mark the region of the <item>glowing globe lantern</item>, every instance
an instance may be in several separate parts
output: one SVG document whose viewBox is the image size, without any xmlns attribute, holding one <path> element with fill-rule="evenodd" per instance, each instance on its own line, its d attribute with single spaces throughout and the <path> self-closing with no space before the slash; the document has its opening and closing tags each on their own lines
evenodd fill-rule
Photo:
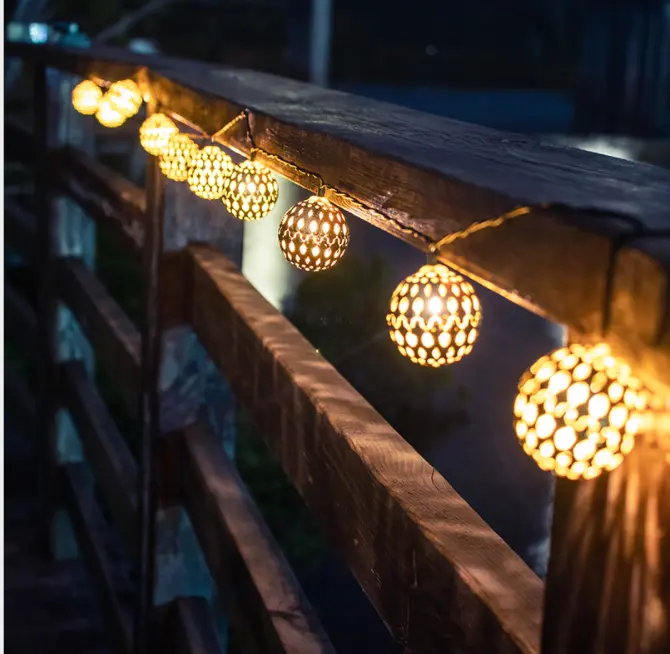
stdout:
<svg viewBox="0 0 670 654">
<path fill-rule="evenodd" d="M 112 84 L 109 88 L 105 96 L 114 108 L 127 118 L 134 116 L 139 110 L 142 104 L 142 95 L 139 87 L 133 80 L 127 79 Z"/>
<path fill-rule="evenodd" d="M 161 113 L 154 113 L 143 122 L 140 128 L 139 133 L 140 145 L 150 154 L 156 156 L 160 156 L 166 151 L 170 137 L 178 133 L 178 129 L 174 122 L 168 117 Z"/>
<path fill-rule="evenodd" d="M 271 171 L 261 164 L 255 161 L 248 160 L 233 168 L 225 178 L 222 199 L 229 213 L 241 220 L 250 221 L 262 219 L 272 211 L 278 199 L 279 191 L 277 182 Z"/>
<path fill-rule="evenodd" d="M 189 171 L 196 156 L 198 151 L 198 147 L 190 137 L 185 134 L 177 133 L 170 137 L 164 152 L 160 155 L 159 162 L 159 166 L 161 171 L 168 179 L 179 182 L 183 182 L 187 180 Z"/>
<path fill-rule="evenodd" d="M 556 475 L 573 479 L 583 478 L 590 479 L 619 466 L 635 444 L 635 437 L 641 426 L 642 414 L 647 407 L 648 395 L 639 381 L 631 376 L 630 368 L 613 357 L 606 344 L 588 348 L 577 344 L 562 348 L 540 359 L 522 376 L 514 406 L 516 432 L 525 452 L 533 458 L 542 469 L 553 471 Z"/>
<path fill-rule="evenodd" d="M 115 128 L 120 126 L 126 121 L 126 116 L 117 109 L 109 100 L 105 94 L 100 101 L 96 115 L 97 120 L 104 126 L 110 128 Z"/>
<path fill-rule="evenodd" d="M 292 207 L 283 217 L 279 227 L 278 235 L 280 247 L 287 260 L 299 269 L 306 271 L 321 271 L 333 267 L 343 256 L 350 240 L 350 231 L 342 212 L 325 197 L 313 196 Z"/>
<path fill-rule="evenodd" d="M 387 322 L 391 339 L 396 345 L 401 354 L 419 365 L 436 367 L 457 362 L 471 352 L 478 334 L 478 328 L 481 318 L 481 307 L 472 285 L 462 277 L 442 264 L 431 264 L 422 267 L 399 284 L 392 295 Z"/>
<path fill-rule="evenodd" d="M 103 90 L 96 84 L 89 80 L 85 80 L 75 86 L 72 92 L 72 103 L 75 110 L 84 115 L 94 115 L 98 110 L 100 102 L 103 96 Z"/>
<path fill-rule="evenodd" d="M 224 181 L 226 177 L 233 169 L 232 159 L 217 146 L 205 146 L 196 155 L 192 162 L 188 175 L 188 183 L 191 190 L 196 196 L 209 200 L 213 200 L 221 198 L 224 188 Z"/>
</svg>

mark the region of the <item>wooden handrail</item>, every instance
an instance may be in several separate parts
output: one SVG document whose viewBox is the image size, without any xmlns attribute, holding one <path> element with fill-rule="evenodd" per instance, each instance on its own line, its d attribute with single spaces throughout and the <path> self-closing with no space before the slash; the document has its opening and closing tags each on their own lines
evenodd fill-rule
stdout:
<svg viewBox="0 0 670 654">
<path fill-rule="evenodd" d="M 670 250 L 666 243 L 650 243 L 646 238 L 629 241 L 612 264 L 613 237 L 632 233 L 637 225 L 650 229 L 667 229 L 670 194 L 670 173 L 659 168 L 622 161 L 492 130 L 260 73 L 233 70 L 167 57 L 149 57 L 110 48 L 79 49 L 8 43 L 8 56 L 18 56 L 83 75 L 112 80 L 138 74 L 156 102 L 213 133 L 243 109 L 249 109 L 256 145 L 302 169 L 316 172 L 329 184 L 355 198 L 356 204 L 335 194 L 332 199 L 351 212 L 401 238 L 420 245 L 399 226 L 412 229 L 432 241 L 505 212 L 515 205 L 552 205 L 494 230 L 485 230 L 441 249 L 439 255 L 444 261 L 514 301 L 566 325 L 587 339 L 599 337 L 610 305 L 607 339 L 617 353 L 636 362 L 637 371 L 648 383 L 670 386 L 670 340 L 665 319 L 668 300 Z M 306 187 L 314 188 L 317 181 L 260 154 L 258 158 L 280 173 Z M 231 131 L 229 146 L 247 155 L 252 145 L 244 129 Z M 636 292 L 633 280 L 644 276 L 655 300 Z M 605 297 L 609 274 L 614 273 L 610 299 Z M 391 217 L 394 222 L 380 220 L 379 211 Z"/>
<path fill-rule="evenodd" d="M 516 652 L 538 652 L 543 584 L 512 550 L 492 531 L 452 488 L 411 446 L 399 436 L 377 413 L 251 285 L 224 256 L 205 246 L 191 246 L 188 250 L 192 259 L 192 325 L 206 349 L 254 420 L 292 482 L 334 542 L 393 635 L 411 651 Z"/>
</svg>

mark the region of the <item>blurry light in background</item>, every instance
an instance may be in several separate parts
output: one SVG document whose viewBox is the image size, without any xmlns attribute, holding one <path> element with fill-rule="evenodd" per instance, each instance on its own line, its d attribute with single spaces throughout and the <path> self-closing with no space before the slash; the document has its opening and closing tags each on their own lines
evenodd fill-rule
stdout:
<svg viewBox="0 0 670 654">
<path fill-rule="evenodd" d="M 325 197 L 313 196 L 292 207 L 283 217 L 278 232 L 280 248 L 288 261 L 298 268 L 305 271 L 321 271 L 333 267 L 343 256 L 350 240 L 350 231 L 342 212 Z"/>
<path fill-rule="evenodd" d="M 105 95 L 105 97 L 112 105 L 117 110 L 127 118 L 134 116 L 139 110 L 143 101 L 141 92 L 139 87 L 132 79 L 126 79 L 112 84 Z"/>
<path fill-rule="evenodd" d="M 98 110 L 100 102 L 103 96 L 103 92 L 101 88 L 91 80 L 84 80 L 73 88 L 72 95 L 72 103 L 75 110 L 84 115 L 94 115 Z"/>
<path fill-rule="evenodd" d="M 624 458 L 633 448 L 648 401 L 648 395 L 639 381 L 631 376 L 630 368 L 612 357 L 608 345 L 601 344 L 589 348 L 579 345 L 564 347 L 540 359 L 522 376 L 514 406 L 516 432 L 525 452 L 532 457 L 543 470 L 553 470 L 556 475 L 572 479 L 597 477 L 605 470 L 612 470 L 621 464 Z"/>
<path fill-rule="evenodd" d="M 174 122 L 168 117 L 161 113 L 154 113 L 143 122 L 139 130 L 140 145 L 151 155 L 158 156 L 162 154 L 166 151 L 170 137 L 178 133 L 178 129 Z"/>
<path fill-rule="evenodd" d="M 477 329 L 481 319 L 481 305 L 472 285 L 462 277 L 442 264 L 430 264 L 422 267 L 414 274 L 409 276 L 398 285 L 392 296 L 387 322 L 391 339 L 397 346 L 400 353 L 419 365 L 436 367 L 457 362 L 471 352 L 478 333 Z"/>
<path fill-rule="evenodd" d="M 106 127 L 113 128 L 121 126 L 126 121 L 126 116 L 113 105 L 105 95 L 100 100 L 96 114 L 96 117 L 101 124 Z"/>
</svg>

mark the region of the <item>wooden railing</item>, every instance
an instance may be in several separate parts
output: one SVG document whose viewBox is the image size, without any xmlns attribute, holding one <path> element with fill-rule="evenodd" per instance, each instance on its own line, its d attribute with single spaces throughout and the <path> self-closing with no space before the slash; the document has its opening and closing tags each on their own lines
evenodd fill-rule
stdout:
<svg viewBox="0 0 670 654">
<path fill-rule="evenodd" d="M 665 229 L 670 205 L 670 174 L 653 168 L 543 145 L 528 140 L 262 74 L 227 70 L 168 58 L 146 58 L 120 51 L 11 45 L 7 55 L 24 57 L 40 73 L 46 65 L 84 76 L 117 79 L 139 74 L 155 102 L 212 132 L 248 108 L 258 146 L 293 163 L 293 168 L 261 153 L 258 158 L 283 176 L 309 188 L 311 181 L 298 170 L 317 171 L 332 189 L 330 199 L 354 214 L 419 247 L 519 204 L 548 205 L 499 229 L 452 242 L 436 255 L 512 300 L 563 323 L 585 340 L 606 337 L 618 354 L 635 360 L 644 381 L 661 389 L 670 386 L 670 341 L 667 330 L 668 254 L 665 243 L 648 239 L 649 230 Z M 342 555 L 393 636 L 410 652 L 540 652 L 544 584 L 439 475 L 243 277 L 230 260 L 209 245 L 191 244 L 162 258 L 160 308 L 163 325 L 189 325 L 248 412 L 305 502 Z M 158 470 L 162 494 L 185 507 L 211 574 L 248 651 L 325 652 L 333 649 L 283 556 L 219 441 L 201 424 L 186 424 L 161 440 L 180 470 L 177 475 Z M 106 619 L 120 651 L 130 651 L 130 624 L 114 594 L 103 547 L 91 536 L 99 513 L 87 469 L 92 471 L 132 556 L 136 552 L 138 526 L 137 465 L 82 362 L 41 361 L 53 378 L 45 389 L 58 392 L 52 400 L 69 411 L 84 449 L 85 462 L 58 465 L 58 484 L 88 566 L 96 578 Z M 590 578 L 589 566 L 598 556 L 591 533 L 576 533 L 575 526 L 626 500 L 606 489 L 619 479 L 639 479 L 646 450 L 642 454 L 602 481 L 557 486 L 560 513 L 554 524 L 553 556 L 562 566 L 549 572 L 543 652 L 659 651 L 663 649 L 600 649 L 598 630 L 620 618 L 632 629 L 632 583 L 621 586 L 625 599 L 598 614 L 611 570 Z M 126 408 L 136 413 L 142 391 L 141 334 L 83 260 L 49 254 L 48 207 L 38 219 L 12 202 L 6 202 L 7 243 L 32 262 L 41 242 L 37 263 L 51 275 L 40 299 L 40 320 L 53 316 L 43 309 L 57 299 L 70 309 L 95 352 L 95 360 L 119 389 Z M 37 164 L 37 194 L 62 194 L 72 199 L 134 258 L 141 256 L 151 209 L 145 192 L 72 146 L 43 152 L 44 134 L 16 155 Z M 216 651 L 214 632 L 197 600 L 178 597 L 159 631 L 180 652 Z M 9 332 L 29 350 L 43 327 L 19 291 L 6 289 Z M 580 603 L 593 622 L 585 626 L 562 603 L 572 596 L 569 584 L 581 589 Z M 8 381 L 9 390 L 29 415 L 35 411 L 25 389 Z M 667 506 L 659 481 L 640 501 Z M 252 146 L 244 134 L 231 136 L 229 147 L 246 155 Z M 26 127 L 10 122 L 7 137 L 26 138 Z M 655 631 L 654 647 L 670 641 L 667 625 Z M 665 611 L 670 604 L 666 587 L 659 597 Z M 579 504 L 588 495 L 588 512 Z"/>
</svg>

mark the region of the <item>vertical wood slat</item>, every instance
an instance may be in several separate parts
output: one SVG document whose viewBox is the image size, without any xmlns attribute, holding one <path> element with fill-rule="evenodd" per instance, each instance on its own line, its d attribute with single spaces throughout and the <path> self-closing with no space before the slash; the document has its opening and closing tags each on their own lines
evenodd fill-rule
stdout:
<svg viewBox="0 0 670 654">
<path fill-rule="evenodd" d="M 35 356 L 35 342 L 38 326 L 35 312 L 26 299 L 14 285 L 5 280 L 4 290 L 5 296 L 5 324 L 10 341 L 15 343 L 21 347 L 23 356 L 30 358 Z"/>
<path fill-rule="evenodd" d="M 141 385 L 139 410 L 141 423 L 139 486 L 138 498 L 140 515 L 139 528 L 140 535 L 139 542 L 138 589 L 133 641 L 133 654 L 148 654 L 152 649 L 152 613 L 155 577 L 157 492 L 155 476 L 155 449 L 160 427 L 159 423 L 160 417 L 159 381 L 161 350 L 161 333 L 159 321 L 160 265 L 163 241 L 163 217 L 164 185 L 156 157 L 148 157 L 147 172 L 147 207 L 142 259 L 143 293 L 143 310 L 141 334 Z M 149 107 L 149 114 L 156 107 Z"/>
<path fill-rule="evenodd" d="M 110 565 L 104 546 L 99 535 L 105 521 L 95 499 L 93 486 L 84 464 L 66 464 L 59 467 L 59 484 L 72 522 L 79 547 L 83 553 L 87 570 L 91 577 L 92 584 L 98 593 L 104 619 L 117 650 L 121 654 L 130 654 L 130 621 L 126 611 L 121 605 L 118 599 Z"/>
</svg>

